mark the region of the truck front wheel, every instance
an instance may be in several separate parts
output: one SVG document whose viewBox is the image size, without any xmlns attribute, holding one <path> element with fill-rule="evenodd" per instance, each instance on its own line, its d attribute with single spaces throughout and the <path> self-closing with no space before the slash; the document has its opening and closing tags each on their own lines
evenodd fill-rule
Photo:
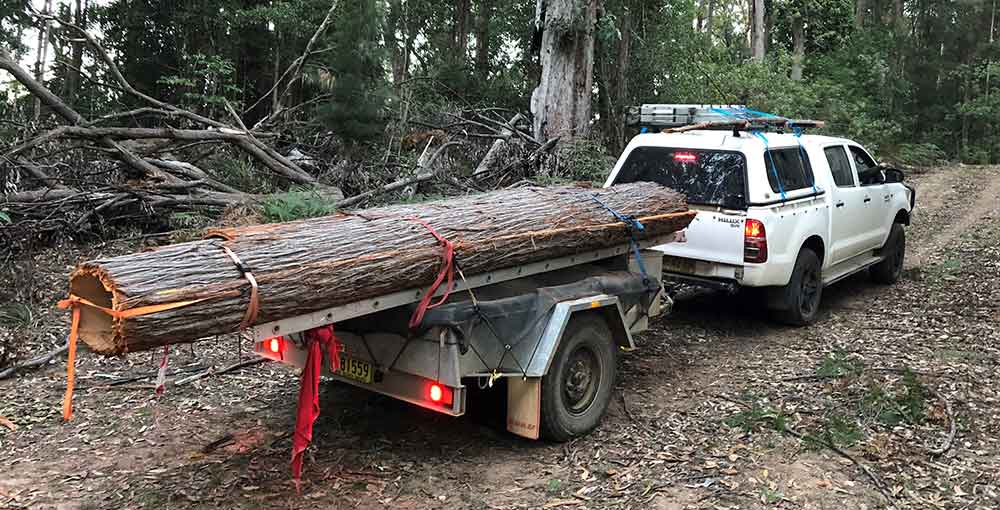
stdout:
<svg viewBox="0 0 1000 510">
<path fill-rule="evenodd" d="M 905 256 L 905 234 L 902 224 L 898 223 L 893 223 L 888 240 L 880 251 L 884 259 L 870 268 L 870 275 L 874 282 L 884 284 L 892 284 L 896 282 L 901 275 Z"/>
<path fill-rule="evenodd" d="M 593 313 L 575 314 L 568 323 L 547 375 L 541 381 L 541 435 L 549 440 L 562 442 L 588 433 L 598 425 L 609 404 L 616 371 L 616 355 L 617 349 L 611 330 L 604 319 Z"/>
<path fill-rule="evenodd" d="M 821 298 L 823 288 L 820 259 L 814 251 L 808 248 L 803 248 L 798 255 L 789 283 L 784 287 L 777 289 L 779 293 L 779 308 L 773 311 L 775 316 L 779 321 L 792 325 L 800 326 L 809 324 L 816 318 Z"/>
</svg>

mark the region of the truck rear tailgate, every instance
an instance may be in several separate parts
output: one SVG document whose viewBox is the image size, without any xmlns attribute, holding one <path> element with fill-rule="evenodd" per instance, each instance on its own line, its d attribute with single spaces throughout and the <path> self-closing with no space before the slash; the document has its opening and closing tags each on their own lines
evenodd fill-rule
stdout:
<svg viewBox="0 0 1000 510">
<path fill-rule="evenodd" d="M 735 265 L 743 265 L 743 242 L 745 213 L 737 211 L 720 212 L 717 208 L 711 208 L 692 205 L 691 208 L 699 212 L 686 230 L 686 243 L 673 243 L 657 246 L 652 248 L 670 256 Z"/>
</svg>

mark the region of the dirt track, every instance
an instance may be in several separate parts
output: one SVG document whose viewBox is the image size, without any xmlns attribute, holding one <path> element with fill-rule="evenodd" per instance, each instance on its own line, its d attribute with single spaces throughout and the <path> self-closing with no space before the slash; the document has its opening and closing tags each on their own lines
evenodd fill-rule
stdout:
<svg viewBox="0 0 1000 510">
<path fill-rule="evenodd" d="M 0 426 L 0 461 L 8 470 L 0 480 L 0 508 L 161 508 L 345 508 L 881 508 L 887 502 L 864 472 L 828 448 L 775 430 L 782 427 L 835 444 L 874 473 L 897 508 L 995 508 L 1000 506 L 1000 211 L 1000 168 L 943 168 L 909 179 L 918 187 L 918 209 L 907 232 L 909 251 L 904 280 L 892 287 L 878 287 L 859 275 L 826 290 L 821 321 L 803 330 L 773 326 L 749 300 L 708 294 L 679 302 L 673 315 L 639 338 L 641 349 L 621 357 L 614 402 L 605 421 L 594 434 L 565 445 L 524 442 L 481 419 L 452 419 L 336 384 L 325 386 L 314 445 L 307 458 L 303 495 L 296 496 L 287 472 L 297 390 L 295 376 L 283 368 L 267 365 L 173 389 L 157 402 L 148 387 L 79 390 L 74 422 L 59 424 L 59 404 L 64 382 L 62 365 L 0 383 L 0 413 L 20 426 L 13 434 Z M 98 386 L 103 375 L 153 372 L 156 363 L 147 353 L 113 361 L 81 354 L 79 385 Z M 175 349 L 170 366 L 180 369 L 191 363 L 225 365 L 235 360 L 234 349 Z M 929 453 L 946 441 L 949 418 L 945 400 L 957 418 L 957 435 L 943 456 Z M 232 441 L 206 454 L 202 448 L 229 433 Z M 61 288 L 43 291 L 53 299 Z"/>
</svg>

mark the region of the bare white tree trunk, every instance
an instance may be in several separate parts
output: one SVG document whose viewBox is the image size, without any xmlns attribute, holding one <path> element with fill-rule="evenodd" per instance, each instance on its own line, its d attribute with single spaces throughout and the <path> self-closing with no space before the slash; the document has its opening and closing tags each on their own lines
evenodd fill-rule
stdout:
<svg viewBox="0 0 1000 510">
<path fill-rule="evenodd" d="M 550 0 L 537 3 L 536 21 L 542 30 L 540 50 L 541 75 L 539 84 L 532 94 L 531 109 L 534 116 L 534 129 L 536 137 L 541 141 L 559 137 L 564 140 L 588 135 L 591 116 L 591 101 L 593 86 L 594 47 L 598 0 Z"/>
<path fill-rule="evenodd" d="M 792 64 L 790 76 L 793 81 L 802 81 L 803 68 L 805 57 L 805 51 L 803 19 L 801 14 L 796 14 L 793 18 L 791 22 L 793 41 L 793 47 Z"/>
<path fill-rule="evenodd" d="M 36 59 L 34 71 L 35 80 L 39 82 L 43 82 L 47 57 L 48 41 L 48 37 L 50 26 L 50 21 L 46 16 L 39 30 L 36 49 Z M 33 118 L 36 122 L 40 119 L 41 106 L 41 102 L 39 98 L 35 97 L 33 105 Z M 52 0 L 46 0 L 42 14 L 47 15 L 51 14 L 51 10 Z"/>
<path fill-rule="evenodd" d="M 763 61 L 766 49 L 765 46 L 765 23 L 764 0 L 752 0 L 752 34 L 751 57 L 754 61 Z"/>
</svg>

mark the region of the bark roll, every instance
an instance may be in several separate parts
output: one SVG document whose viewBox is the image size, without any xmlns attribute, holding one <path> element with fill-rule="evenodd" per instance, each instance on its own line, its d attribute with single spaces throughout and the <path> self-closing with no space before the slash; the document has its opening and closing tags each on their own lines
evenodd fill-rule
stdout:
<svg viewBox="0 0 1000 510">
<path fill-rule="evenodd" d="M 392 292 L 423 287 L 432 283 L 441 265 L 441 245 L 417 219 L 425 222 L 455 245 L 455 258 L 468 275 L 627 242 L 627 227 L 608 210 L 640 219 L 645 228 L 639 239 L 662 235 L 684 229 L 694 217 L 683 195 L 653 183 L 636 183 L 605 189 L 574 187 L 526 187 L 420 204 L 376 208 L 299 221 L 210 231 L 208 238 L 134 254 L 81 263 L 70 277 L 70 293 L 119 312 L 159 304 L 198 301 L 190 305 L 138 316 L 114 316 L 87 306 L 81 307 L 80 338 L 95 351 L 107 354 L 131 352 L 237 331 L 249 305 L 250 285 L 222 247 L 233 251 L 253 273 L 259 285 L 259 311 L 255 323 L 273 321 Z"/>
</svg>

